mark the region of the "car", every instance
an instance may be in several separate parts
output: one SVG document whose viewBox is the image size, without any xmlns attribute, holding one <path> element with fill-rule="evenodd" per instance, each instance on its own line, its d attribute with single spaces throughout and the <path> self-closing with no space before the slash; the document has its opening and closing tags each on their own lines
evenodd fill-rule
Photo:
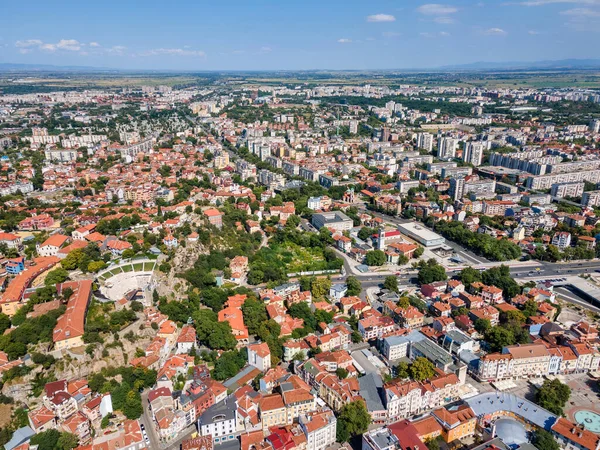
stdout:
<svg viewBox="0 0 600 450">
<path fill-rule="evenodd" d="M 145 429 L 145 425 L 143 423 L 139 425 L 141 426 L 140 427 L 143 432 Z"/>
</svg>

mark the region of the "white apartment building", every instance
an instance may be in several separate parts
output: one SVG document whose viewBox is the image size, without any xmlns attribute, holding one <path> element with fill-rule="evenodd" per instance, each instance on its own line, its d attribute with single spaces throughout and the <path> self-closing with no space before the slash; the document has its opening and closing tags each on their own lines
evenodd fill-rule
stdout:
<svg viewBox="0 0 600 450">
<path fill-rule="evenodd" d="M 582 196 L 584 189 L 584 182 L 572 182 L 570 183 L 557 183 L 552 185 L 551 190 L 551 196 L 559 198 L 572 197 L 578 197 Z"/>
<path fill-rule="evenodd" d="M 592 207 L 600 205 L 600 190 L 597 190 L 593 191 L 583 192 L 582 197 L 582 205 Z"/>
<path fill-rule="evenodd" d="M 333 412 L 329 408 L 324 410 L 307 413 L 299 416 L 299 423 L 307 439 L 306 446 L 306 450 L 323 450 L 336 442 L 337 420 Z"/>
<path fill-rule="evenodd" d="M 447 160 L 455 158 L 456 154 L 457 145 L 458 143 L 456 139 L 449 137 L 443 137 L 439 139 L 438 146 L 438 158 L 443 160 Z"/>
<path fill-rule="evenodd" d="M 264 372 L 271 368 L 271 355 L 270 350 L 267 343 L 261 343 L 247 346 L 248 358 L 248 363 L 251 365 Z"/>
<path fill-rule="evenodd" d="M 486 145 L 484 142 L 467 142 L 463 151 L 463 161 L 471 164 L 477 167 L 481 165 L 483 159 L 483 155 Z"/>
<path fill-rule="evenodd" d="M 558 232 L 553 236 L 552 240 L 552 244 L 561 249 L 568 248 L 571 244 L 571 234 L 567 232 Z"/>
<path fill-rule="evenodd" d="M 433 135 L 429 133 L 418 133 L 417 135 L 416 144 L 417 142 L 417 147 L 425 150 L 429 152 L 431 152 L 433 148 Z"/>
<path fill-rule="evenodd" d="M 544 175 L 534 176 L 528 177 L 525 182 L 525 187 L 532 189 L 550 189 L 553 184 L 560 183 L 581 182 L 586 181 L 594 183 L 600 182 L 600 169 L 594 170 L 587 170 L 565 173 L 560 173 L 556 174 L 552 173 Z"/>
</svg>

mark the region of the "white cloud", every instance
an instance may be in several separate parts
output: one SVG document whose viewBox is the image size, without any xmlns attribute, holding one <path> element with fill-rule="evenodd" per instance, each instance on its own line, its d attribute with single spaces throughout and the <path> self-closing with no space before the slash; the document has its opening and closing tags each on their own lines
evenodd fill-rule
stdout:
<svg viewBox="0 0 600 450">
<path fill-rule="evenodd" d="M 78 51 L 81 49 L 81 45 L 77 40 L 71 39 L 61 39 L 55 46 L 59 49 L 71 51 Z"/>
<path fill-rule="evenodd" d="M 428 32 L 423 32 L 420 33 L 419 32 L 420 36 L 431 39 L 439 37 L 447 37 L 451 36 L 451 34 L 447 32 L 443 31 L 441 32 L 436 33 Z"/>
<path fill-rule="evenodd" d="M 600 5 L 600 0 L 526 0 L 528 1 L 523 1 L 518 4 L 525 6 L 542 6 L 552 4 L 572 4 L 595 5 Z"/>
<path fill-rule="evenodd" d="M 576 31 L 583 32 L 600 32 L 600 10 L 579 7 L 581 8 L 575 8 L 561 12 L 560 14 L 566 17 L 567 21 L 564 25 Z"/>
<path fill-rule="evenodd" d="M 78 41 L 73 39 L 62 39 L 57 43 L 45 43 L 38 39 L 32 39 L 28 40 L 20 40 L 15 42 L 15 46 L 21 49 L 27 49 L 30 51 L 36 48 L 43 51 L 48 51 L 53 52 L 58 50 L 73 51 L 79 51 L 84 44 L 82 44 Z M 21 53 L 29 53 L 25 52 L 21 51 Z"/>
<path fill-rule="evenodd" d="M 490 28 L 483 31 L 483 34 L 492 36 L 493 35 L 497 36 L 506 35 L 507 33 L 506 31 L 500 28 Z"/>
<path fill-rule="evenodd" d="M 441 24 L 451 24 L 455 22 L 455 21 L 452 17 L 444 16 L 434 17 L 434 22 Z"/>
<path fill-rule="evenodd" d="M 401 36 L 401 33 L 392 31 L 387 31 L 389 32 L 383 32 L 382 35 L 383 36 L 387 38 L 390 38 L 397 37 Z"/>
<path fill-rule="evenodd" d="M 268 46 L 264 46 L 260 48 L 260 52 L 263 53 L 268 53 L 272 51 L 272 48 Z"/>
<path fill-rule="evenodd" d="M 53 52 L 56 51 L 57 47 L 55 44 L 51 44 L 47 43 L 48 44 L 43 44 L 39 46 L 39 48 L 40 50 Z"/>
<path fill-rule="evenodd" d="M 140 56 L 149 56 L 166 55 L 183 56 L 204 57 L 206 56 L 205 52 L 201 51 L 194 50 L 190 50 L 179 48 L 157 48 L 141 53 Z"/>
<path fill-rule="evenodd" d="M 419 13 L 426 15 L 434 15 L 443 16 L 455 13 L 459 10 L 455 7 L 450 5 L 434 4 L 425 4 L 416 9 Z"/>
<path fill-rule="evenodd" d="M 114 46 L 106 50 L 107 52 L 108 53 L 118 55 L 118 56 L 122 56 L 123 55 L 126 48 L 125 46 L 117 45 L 118 46 Z"/>
<path fill-rule="evenodd" d="M 386 14 L 380 14 L 382 13 L 378 14 L 367 16 L 367 21 L 370 22 L 393 22 L 397 19 L 392 15 Z"/>
<path fill-rule="evenodd" d="M 41 45 L 44 43 L 40 40 L 34 39 L 29 39 L 31 40 L 26 40 L 22 41 L 20 40 L 16 41 L 15 46 L 19 48 L 23 48 L 36 47 Z"/>
<path fill-rule="evenodd" d="M 574 8 L 569 10 L 563 11 L 559 14 L 573 17 L 583 16 L 581 17 L 600 17 L 600 11 L 589 9 L 591 8 Z"/>
<path fill-rule="evenodd" d="M 95 42 L 90 42 L 89 45 L 91 47 L 101 47 L 101 45 L 99 43 Z"/>
<path fill-rule="evenodd" d="M 337 40 L 338 43 L 345 44 L 352 43 L 352 40 L 347 38 L 341 38 Z"/>
</svg>

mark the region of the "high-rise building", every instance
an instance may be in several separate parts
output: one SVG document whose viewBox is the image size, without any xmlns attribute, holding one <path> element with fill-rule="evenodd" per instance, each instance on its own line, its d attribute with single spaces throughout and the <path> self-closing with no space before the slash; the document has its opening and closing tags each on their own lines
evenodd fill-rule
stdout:
<svg viewBox="0 0 600 450">
<path fill-rule="evenodd" d="M 356 120 L 350 120 L 349 123 L 349 132 L 352 134 L 357 134 L 358 132 L 358 121 Z"/>
<path fill-rule="evenodd" d="M 485 142 L 467 142 L 463 151 L 463 161 L 471 164 L 477 167 L 482 164 L 484 150 L 485 148 Z"/>
<path fill-rule="evenodd" d="M 443 160 L 447 160 L 452 159 L 455 157 L 457 145 L 457 140 L 453 138 L 449 137 L 441 137 L 438 142 L 438 158 Z"/>
<path fill-rule="evenodd" d="M 465 179 L 461 177 L 459 178 L 451 178 L 449 182 L 450 186 L 449 193 L 454 200 L 458 200 L 462 198 L 464 194 L 465 184 Z"/>
<path fill-rule="evenodd" d="M 388 127 L 383 127 L 381 141 L 384 142 L 388 142 L 390 139 L 390 131 Z"/>
<path fill-rule="evenodd" d="M 431 152 L 433 148 L 433 135 L 429 133 L 418 133 L 417 136 L 417 147 L 429 151 L 427 152 Z"/>
<path fill-rule="evenodd" d="M 600 119 L 595 119 L 591 121 L 589 127 L 591 132 L 596 133 L 600 133 Z"/>
</svg>

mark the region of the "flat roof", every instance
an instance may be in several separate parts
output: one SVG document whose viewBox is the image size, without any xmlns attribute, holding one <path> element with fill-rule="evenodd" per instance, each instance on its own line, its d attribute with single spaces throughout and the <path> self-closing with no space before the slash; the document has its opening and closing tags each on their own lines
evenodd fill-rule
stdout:
<svg viewBox="0 0 600 450">
<path fill-rule="evenodd" d="M 467 404 L 471 407 L 477 416 L 484 415 L 488 415 L 503 411 L 512 413 L 539 427 L 550 430 L 557 418 L 555 415 L 535 404 L 525 399 L 509 393 L 501 392 L 493 392 L 483 393 L 466 400 Z"/>
<path fill-rule="evenodd" d="M 404 230 L 408 232 L 419 236 L 419 237 L 428 241 L 436 240 L 440 239 L 445 240 L 442 236 L 430 230 L 423 225 L 415 222 L 409 222 L 411 223 L 402 224 L 398 225 L 400 232 Z"/>
</svg>

